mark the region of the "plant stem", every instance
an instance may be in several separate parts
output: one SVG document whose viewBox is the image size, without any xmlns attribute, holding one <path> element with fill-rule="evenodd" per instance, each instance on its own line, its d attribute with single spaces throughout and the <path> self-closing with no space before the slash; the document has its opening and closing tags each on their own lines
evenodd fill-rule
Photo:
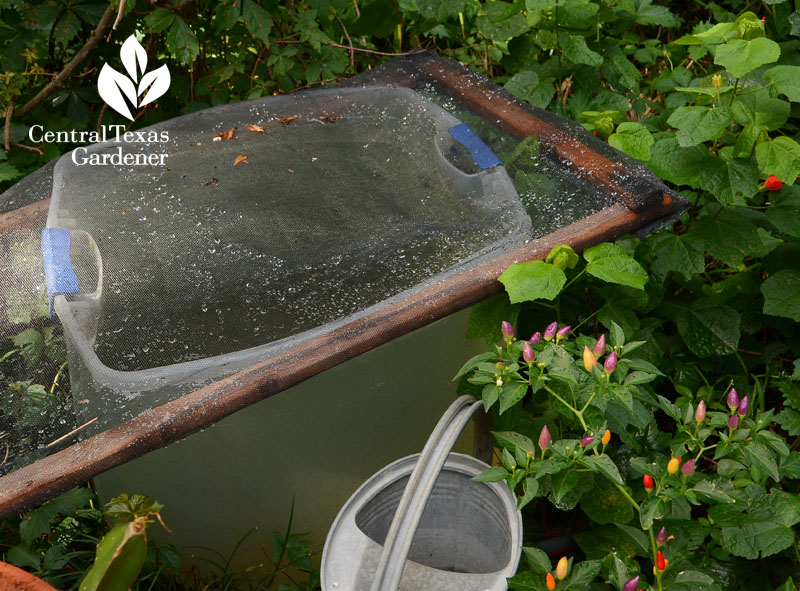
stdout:
<svg viewBox="0 0 800 591">
<path fill-rule="evenodd" d="M 749 371 L 742 358 L 737 351 L 735 355 L 740 364 L 745 372 L 745 375 L 748 380 L 750 376 Z"/>
<path fill-rule="evenodd" d="M 54 392 L 55 388 L 58 383 L 58 380 L 62 372 L 67 365 L 67 362 L 64 362 L 60 367 L 55 375 L 50 391 L 51 396 Z"/>
<path fill-rule="evenodd" d="M 606 307 L 608 306 L 606 304 L 588 316 L 582 321 L 573 327 L 572 332 L 575 332 L 579 328 L 585 323 L 590 320 Z"/>
<path fill-rule="evenodd" d="M 570 404 L 548 386 L 545 384 L 542 386 L 551 394 L 563 404 L 569 408 L 578 418 L 585 432 L 589 430 L 584 420 L 582 415 L 582 411 L 577 410 L 575 407 Z"/>
<path fill-rule="evenodd" d="M 585 273 L 586 269 L 586 267 L 585 266 L 583 270 L 582 270 L 574 277 L 562 288 L 561 292 L 563 292 L 567 290 L 579 277 Z"/>
<path fill-rule="evenodd" d="M 739 79 L 737 77 L 733 91 L 731 93 L 731 98 L 729 102 L 728 107 L 730 108 L 735 98 L 739 83 Z"/>
<path fill-rule="evenodd" d="M 585 404 L 583 408 L 580 411 L 581 415 L 586 409 L 592 401 L 596 394 L 595 390 L 594 392 L 593 390 L 592 394 Z"/>
<path fill-rule="evenodd" d="M 657 562 L 657 546 L 654 535 L 652 526 L 648 530 L 653 556 L 653 563 L 655 567 L 656 581 L 656 587 L 657 591 L 663 591 L 663 585 L 661 580 L 661 576 L 662 572 L 658 569 Z"/>
<path fill-rule="evenodd" d="M 633 499 L 624 487 L 615 482 L 615 485 L 623 495 L 632 505 L 636 510 L 640 512 L 641 508 L 639 504 Z"/>
</svg>

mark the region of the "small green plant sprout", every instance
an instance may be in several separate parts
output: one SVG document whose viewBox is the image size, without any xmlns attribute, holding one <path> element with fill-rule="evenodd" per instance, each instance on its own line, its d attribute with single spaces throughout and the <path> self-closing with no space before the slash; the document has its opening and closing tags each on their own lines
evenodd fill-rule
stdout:
<svg viewBox="0 0 800 591">
<path fill-rule="evenodd" d="M 146 533 L 147 525 L 153 521 L 148 518 L 155 516 L 164 528 L 169 531 L 159 515 L 163 505 L 144 495 L 136 494 L 130 497 L 124 493 L 112 499 L 107 505 L 106 515 L 115 521 L 115 526 L 103 538 L 98 545 L 94 564 L 80 584 L 79 591 L 128 591 L 138 576 L 147 555 L 147 544 Z"/>
</svg>

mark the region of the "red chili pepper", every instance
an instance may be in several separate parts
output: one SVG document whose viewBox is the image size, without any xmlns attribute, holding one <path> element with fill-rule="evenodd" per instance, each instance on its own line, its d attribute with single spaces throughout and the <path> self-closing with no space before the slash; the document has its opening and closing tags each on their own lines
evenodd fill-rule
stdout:
<svg viewBox="0 0 800 591">
<path fill-rule="evenodd" d="M 662 552 L 659 550 L 657 553 L 657 560 L 656 565 L 658 569 L 658 570 L 663 571 L 667 568 L 667 563 L 664 557 Z"/>
<path fill-rule="evenodd" d="M 643 476 L 643 482 L 645 489 L 649 491 L 653 489 L 654 485 L 653 477 L 647 474 L 646 474 L 644 475 Z"/>
<path fill-rule="evenodd" d="M 776 191 L 782 188 L 782 181 L 774 175 L 769 175 L 765 182 L 766 188 L 772 191 Z"/>
</svg>

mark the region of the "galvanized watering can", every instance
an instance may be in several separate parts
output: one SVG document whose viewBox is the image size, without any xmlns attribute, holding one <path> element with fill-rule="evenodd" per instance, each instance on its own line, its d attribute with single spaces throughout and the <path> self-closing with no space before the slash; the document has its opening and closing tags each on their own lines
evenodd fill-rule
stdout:
<svg viewBox="0 0 800 591">
<path fill-rule="evenodd" d="M 521 553 L 522 523 L 514 495 L 505 483 L 482 483 L 471 480 L 490 466 L 472 457 L 450 452 L 462 429 L 482 403 L 471 396 L 462 396 L 453 403 L 437 424 L 422 452 L 393 462 L 372 476 L 353 494 L 335 519 L 327 538 L 322 556 L 321 579 L 323 591 L 502 591 L 507 589 L 506 578 L 514 575 Z"/>
</svg>

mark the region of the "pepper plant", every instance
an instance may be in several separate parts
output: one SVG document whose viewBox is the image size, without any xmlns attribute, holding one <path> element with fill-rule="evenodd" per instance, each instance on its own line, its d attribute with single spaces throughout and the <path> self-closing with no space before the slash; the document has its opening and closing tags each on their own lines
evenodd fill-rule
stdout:
<svg viewBox="0 0 800 591">
<path fill-rule="evenodd" d="M 621 327 L 613 322 L 607 338 L 572 333 L 569 326 L 559 328 L 556 322 L 526 339 L 516 339 L 510 322 L 501 323 L 502 343 L 468 361 L 456 377 L 468 388 L 479 389 L 486 410 L 495 410 L 499 423 L 507 415 L 534 417 L 523 429 L 493 432 L 501 460 L 475 479 L 490 482 L 505 480 L 517 496 L 520 510 L 536 499 L 546 499 L 562 511 L 580 510 L 611 537 L 613 551 L 583 548 L 588 559 L 576 563 L 563 557 L 554 571 L 545 552 L 534 547 L 523 548 L 528 567 L 509 581 L 511 589 L 710 589 L 727 588 L 718 566 L 736 559 L 782 558 L 784 580 L 791 572 L 791 559 L 797 557 L 797 541 L 793 527 L 800 522 L 800 497 L 786 488 L 788 480 L 800 478 L 800 453 L 791 450 L 774 422 L 774 411 L 751 412 L 749 397 L 740 398 L 735 388 L 704 390 L 674 401 L 658 393 L 652 383 L 665 376 L 655 365 L 635 355 L 646 343 L 627 340 Z"/>
</svg>

